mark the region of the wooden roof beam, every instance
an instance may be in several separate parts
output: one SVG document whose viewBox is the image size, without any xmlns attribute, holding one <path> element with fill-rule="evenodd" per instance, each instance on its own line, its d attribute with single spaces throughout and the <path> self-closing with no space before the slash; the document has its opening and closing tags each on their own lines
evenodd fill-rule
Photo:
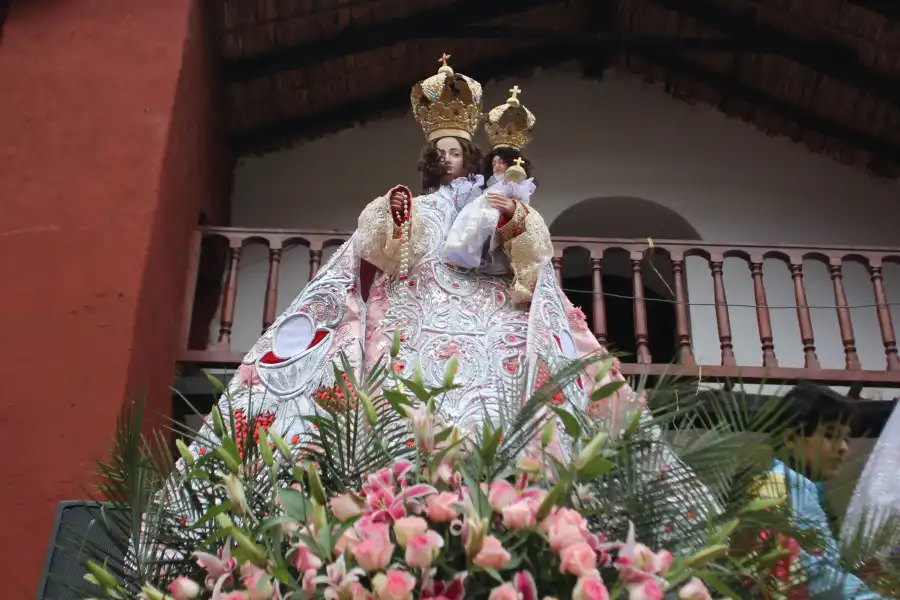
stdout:
<svg viewBox="0 0 900 600">
<path fill-rule="evenodd" d="M 279 121 L 251 132 L 233 135 L 232 142 L 235 151 L 240 154 L 268 151 L 282 147 L 293 139 L 317 137 L 365 122 L 373 118 L 379 118 L 386 113 L 409 110 L 409 91 L 412 86 L 415 75 L 411 73 L 411 82 L 376 96 L 364 98 L 349 104 L 335 107 L 295 120 Z M 541 47 L 511 56 L 505 56 L 459 66 L 460 71 L 482 82 L 502 76 L 512 76 L 519 72 L 526 72 L 542 66 L 547 66 L 579 58 L 579 49 L 570 45 L 564 45 L 553 48 Z"/>
<path fill-rule="evenodd" d="M 707 69 L 693 62 L 659 51 L 642 48 L 631 51 L 635 56 L 639 56 L 672 73 L 716 89 L 727 89 L 732 96 L 741 98 L 750 104 L 794 123 L 802 128 L 816 132 L 861 150 L 865 150 L 875 156 L 895 164 L 900 163 L 900 146 L 885 141 L 842 125 L 754 88 L 732 81 L 718 73 Z"/>
<path fill-rule="evenodd" d="M 542 5 L 559 3 L 559 0 L 460 0 L 450 6 L 416 14 L 367 27 L 351 27 L 325 40 L 276 50 L 262 55 L 225 61 L 222 70 L 225 80 L 231 82 L 252 80 L 336 58 L 398 43 L 406 40 L 433 37 L 452 37 L 462 27 L 506 15 L 524 12 Z"/>
<path fill-rule="evenodd" d="M 854 49 L 840 44 L 826 44 L 832 50 L 823 53 L 823 44 L 810 45 L 808 49 L 798 47 L 796 38 L 790 35 L 756 23 L 743 14 L 739 14 L 707 0 L 647 0 L 712 27 L 726 34 L 739 39 L 766 39 L 785 47 L 779 54 L 820 73 L 838 79 L 863 90 L 900 104 L 900 81 L 887 79 L 870 71 L 861 65 Z"/>
</svg>

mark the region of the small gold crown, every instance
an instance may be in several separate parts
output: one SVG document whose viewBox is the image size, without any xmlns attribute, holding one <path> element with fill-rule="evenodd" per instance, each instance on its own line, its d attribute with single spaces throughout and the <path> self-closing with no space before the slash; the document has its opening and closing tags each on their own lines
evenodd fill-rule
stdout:
<svg viewBox="0 0 900 600">
<path fill-rule="evenodd" d="M 453 136 L 472 140 L 477 129 L 481 116 L 480 106 L 482 94 L 482 87 L 480 83 L 464 75 L 455 73 L 447 63 L 450 55 L 444 53 L 439 62 L 443 63 L 437 74 L 416 84 L 411 90 L 411 100 L 414 116 L 422 127 L 428 141 L 436 140 L 442 137 Z"/>
<path fill-rule="evenodd" d="M 498 106 L 489 112 L 485 128 L 488 137 L 492 148 L 505 147 L 521 150 L 531 141 L 533 128 L 536 122 L 535 115 L 520 103 L 518 96 L 522 91 L 517 85 L 508 91 L 512 94 L 505 104 Z"/>
</svg>

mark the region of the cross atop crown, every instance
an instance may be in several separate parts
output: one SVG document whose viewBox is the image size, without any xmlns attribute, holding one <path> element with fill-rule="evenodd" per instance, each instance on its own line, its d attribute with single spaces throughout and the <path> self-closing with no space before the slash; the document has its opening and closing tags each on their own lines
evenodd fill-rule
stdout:
<svg viewBox="0 0 900 600">
<path fill-rule="evenodd" d="M 509 91 L 511 94 L 512 99 L 517 99 L 518 94 L 522 92 L 518 85 L 514 85 Z"/>
<path fill-rule="evenodd" d="M 442 65 L 437 72 L 446 74 L 448 76 L 453 76 L 454 72 L 452 68 L 447 64 L 447 62 L 451 56 L 451 55 L 444 52 L 439 60 Z"/>
</svg>

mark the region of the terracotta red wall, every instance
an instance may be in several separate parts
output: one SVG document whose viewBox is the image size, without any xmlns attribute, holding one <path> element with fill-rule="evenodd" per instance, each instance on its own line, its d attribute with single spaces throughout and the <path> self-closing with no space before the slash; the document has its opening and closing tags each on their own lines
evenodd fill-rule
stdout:
<svg viewBox="0 0 900 600">
<path fill-rule="evenodd" d="M 94 461 L 106 453 L 122 401 L 146 389 L 154 411 L 169 413 L 169 392 L 179 334 L 189 236 L 202 211 L 221 221 L 230 167 L 219 138 L 213 71 L 198 0 L 55 0 L 14 3 L 5 24 L 0 52 L 0 358 L 0 457 L 0 513 L 5 516 L 0 554 L 0 576 L 7 598 L 32 598 L 38 582 L 57 501 L 85 498 L 94 472 Z"/>
</svg>

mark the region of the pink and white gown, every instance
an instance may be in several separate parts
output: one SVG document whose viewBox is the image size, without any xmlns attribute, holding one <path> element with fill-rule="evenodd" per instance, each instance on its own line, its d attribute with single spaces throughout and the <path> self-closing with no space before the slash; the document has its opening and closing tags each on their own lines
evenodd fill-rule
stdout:
<svg viewBox="0 0 900 600">
<path fill-rule="evenodd" d="M 243 420 L 254 414 L 258 423 L 273 428 L 290 441 L 299 439 L 308 424 L 297 418 L 318 411 L 313 395 L 336 386 L 332 365 L 343 351 L 358 370 L 363 346 L 368 367 L 389 351 L 395 331 L 400 331 L 401 348 L 394 367 L 410 378 L 417 363 L 422 367 L 426 386 L 441 386 L 448 361 L 455 356 L 458 362 L 456 381 L 461 387 L 445 397 L 441 409 L 446 420 L 468 430 L 478 428 L 486 414 L 493 416 L 528 397 L 550 373 L 579 356 L 604 352 L 586 325 L 583 313 L 572 305 L 561 291 L 550 261 L 553 251 L 548 229 L 537 211 L 518 201 L 514 216 L 497 231 L 503 261 L 493 261 L 490 271 L 457 268 L 442 261 L 442 244 L 461 207 L 480 194 L 479 181 L 463 178 L 412 200 L 408 278 L 397 277 L 401 260 L 400 232 L 389 211 L 389 193 L 372 201 L 361 213 L 357 231 L 332 257 L 246 355 L 239 370 L 228 386 L 233 406 L 251 436 L 254 425 Z M 604 404 L 590 407 L 595 414 L 617 417 L 643 408 L 642 400 L 626 385 Z M 593 378 L 589 372 L 567 387 L 555 401 L 585 408 Z M 623 378 L 617 369 L 611 369 L 606 381 Z M 229 408 L 223 397 L 219 405 L 225 414 Z"/>
</svg>

